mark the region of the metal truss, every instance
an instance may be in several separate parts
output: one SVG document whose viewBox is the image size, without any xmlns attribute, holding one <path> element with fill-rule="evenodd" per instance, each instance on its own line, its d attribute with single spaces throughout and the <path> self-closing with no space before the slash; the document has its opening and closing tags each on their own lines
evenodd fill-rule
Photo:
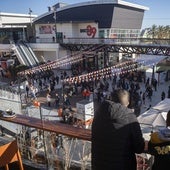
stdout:
<svg viewBox="0 0 170 170">
<path fill-rule="evenodd" d="M 59 45 L 63 46 L 62 47 L 68 50 L 73 51 L 85 51 L 91 49 L 91 51 L 95 51 L 97 50 L 99 52 L 103 51 L 108 52 L 116 52 L 128 54 L 138 54 L 155 55 L 159 55 L 170 56 L 170 45 L 163 45 L 155 44 L 149 45 L 149 44 L 144 45 L 140 44 L 123 44 L 125 43 L 119 44 L 78 44 L 64 43 Z"/>
</svg>

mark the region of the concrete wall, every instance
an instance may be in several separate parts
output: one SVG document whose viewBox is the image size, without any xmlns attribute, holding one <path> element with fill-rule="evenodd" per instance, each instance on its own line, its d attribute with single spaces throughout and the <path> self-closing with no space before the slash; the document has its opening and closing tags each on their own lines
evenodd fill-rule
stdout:
<svg viewBox="0 0 170 170">
<path fill-rule="evenodd" d="M 4 52 L 9 51 L 11 50 L 11 45 L 9 44 L 0 44 L 0 52 L 6 51 Z"/>
<path fill-rule="evenodd" d="M 71 38 L 75 37 L 84 38 L 90 38 L 93 36 L 91 35 L 87 35 L 87 26 L 91 26 L 91 29 L 97 29 L 96 30 L 94 37 L 98 37 L 98 24 L 94 22 L 80 23 L 75 23 L 69 22 L 71 23 L 57 23 L 57 32 L 62 32 L 65 39 L 66 38 Z M 53 24 L 37 24 L 35 25 L 36 37 L 36 42 L 52 42 L 53 37 L 55 37 L 55 25 Z M 41 30 L 42 27 L 46 27 L 50 29 L 51 29 L 51 31 L 42 33 Z M 95 30 L 91 30 L 93 31 Z"/>
<path fill-rule="evenodd" d="M 57 59 L 58 57 L 55 51 L 34 51 L 35 54 L 39 60 L 39 61 L 43 62 L 47 62 L 48 60 L 52 61 Z"/>
<path fill-rule="evenodd" d="M 9 13 L 5 13 L 1 12 L 3 13 L 0 12 L 0 26 L 1 24 L 4 25 L 9 25 L 13 24 L 12 25 L 18 24 L 22 25 L 20 24 L 28 24 L 37 16 L 35 15 L 31 15 L 31 18 L 30 15 L 26 14 L 21 14 Z"/>
<path fill-rule="evenodd" d="M 30 43 L 30 46 L 33 50 L 36 55 L 40 61 L 45 61 L 52 60 L 50 61 L 58 59 L 59 44 L 53 43 Z"/>
<path fill-rule="evenodd" d="M 144 11 L 142 10 L 133 9 L 133 10 L 129 8 L 115 7 L 114 9 L 112 23 L 111 27 L 113 28 L 126 29 L 141 29 L 144 13 Z"/>
</svg>

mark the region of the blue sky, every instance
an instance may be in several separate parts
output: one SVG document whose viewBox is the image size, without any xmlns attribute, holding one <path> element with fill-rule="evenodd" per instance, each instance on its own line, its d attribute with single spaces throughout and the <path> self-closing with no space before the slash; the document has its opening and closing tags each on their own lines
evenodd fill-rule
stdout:
<svg viewBox="0 0 170 170">
<path fill-rule="evenodd" d="M 89 0 L 0 0 L 0 10 L 1 12 L 22 13 L 28 13 L 28 9 L 31 8 L 33 12 L 33 14 L 37 14 L 39 15 L 44 13 L 47 12 L 47 7 L 52 5 L 58 2 L 63 2 L 72 4 L 75 3 L 87 1 Z M 126 0 L 126 1 L 139 4 L 142 5 L 147 6 L 151 9 L 150 10 L 145 12 L 145 14 L 143 24 L 143 28 L 148 27 L 154 24 L 159 25 L 170 25 L 170 0 Z"/>
</svg>

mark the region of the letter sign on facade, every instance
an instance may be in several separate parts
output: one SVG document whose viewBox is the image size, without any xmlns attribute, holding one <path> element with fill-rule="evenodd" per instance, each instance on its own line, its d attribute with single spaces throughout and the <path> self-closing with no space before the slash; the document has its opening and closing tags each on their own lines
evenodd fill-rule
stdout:
<svg viewBox="0 0 170 170">
<path fill-rule="evenodd" d="M 93 39 L 95 36 L 97 31 L 95 27 L 93 27 L 90 25 L 88 25 L 87 28 L 87 35 L 92 37 Z"/>
</svg>

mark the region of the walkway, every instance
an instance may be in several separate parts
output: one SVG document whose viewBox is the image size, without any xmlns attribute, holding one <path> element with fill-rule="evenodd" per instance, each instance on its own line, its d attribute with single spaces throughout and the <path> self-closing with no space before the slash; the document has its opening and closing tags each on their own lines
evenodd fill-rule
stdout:
<svg viewBox="0 0 170 170">
<path fill-rule="evenodd" d="M 146 98 L 146 104 L 141 106 L 141 113 L 145 112 L 146 110 L 150 105 L 153 106 L 160 102 L 161 100 L 161 95 L 162 91 L 164 91 L 167 98 L 168 90 L 168 86 L 170 86 L 170 81 L 166 82 L 163 80 L 165 76 L 163 73 L 162 73 L 160 77 L 162 77 L 162 79 L 158 87 L 157 91 L 153 91 L 152 101 Z M 57 112 L 57 110 L 54 104 L 52 104 L 50 108 L 47 105 L 46 95 L 46 91 L 44 91 L 38 94 L 40 95 L 37 98 L 38 100 L 41 104 L 41 106 L 53 111 Z M 73 109 L 74 110 L 76 110 L 76 103 L 84 99 L 83 98 L 80 92 L 78 95 L 70 97 L 70 102 Z M 58 93 L 60 94 L 61 92 L 61 82 L 60 84 L 56 86 L 56 89 L 52 96 L 52 103 L 54 103 L 55 98 L 55 94 Z M 145 88 L 145 87 L 144 83 L 140 83 L 141 90 L 140 91 L 144 92 Z M 0 84 L 4 84 L 9 83 L 10 80 L 6 79 L 5 81 L 0 80 Z M 97 105 L 96 103 L 98 102 L 95 102 L 95 109 Z M 71 74 L 69 73 L 71 72 L 67 71 L 68 74 Z M 111 82 L 109 82 L 109 83 L 111 87 Z M 111 89 L 111 88 L 112 87 L 108 88 Z M 147 76 L 149 76 L 148 74 Z"/>
</svg>

